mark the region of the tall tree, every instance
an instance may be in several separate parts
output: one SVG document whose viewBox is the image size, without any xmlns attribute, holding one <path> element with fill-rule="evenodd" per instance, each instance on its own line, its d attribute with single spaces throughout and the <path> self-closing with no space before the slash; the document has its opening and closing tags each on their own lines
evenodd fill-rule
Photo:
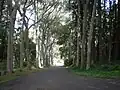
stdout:
<svg viewBox="0 0 120 90">
<path fill-rule="evenodd" d="M 82 42 L 81 55 L 81 69 L 85 68 L 84 67 L 85 55 L 85 44 L 86 46 L 85 42 L 86 38 L 87 26 L 87 19 L 88 13 L 87 12 L 88 8 L 89 0 L 85 0 L 87 1 L 83 1 L 85 2 L 84 5 L 84 10 L 83 8 L 84 12 L 83 16 L 84 14 L 83 21 L 83 27 L 82 31 L 83 29 Z"/>
<path fill-rule="evenodd" d="M 94 23 L 96 12 L 96 4 L 97 0 L 94 0 L 93 11 L 92 12 L 92 16 L 90 24 L 90 29 L 88 39 L 88 43 L 87 56 L 87 63 L 86 68 L 87 70 L 90 69 L 91 59 L 91 54 L 92 56 L 91 52 L 92 48 L 91 50 L 92 46 L 93 35 L 94 29 Z"/>
<path fill-rule="evenodd" d="M 15 1 L 15 4 L 13 8 L 13 5 L 12 0 L 11 0 L 7 1 L 7 2 L 9 14 L 9 17 L 10 21 L 8 33 L 8 45 L 7 58 L 7 70 L 10 74 L 12 72 L 13 68 L 13 36 L 15 23 L 17 11 L 17 9 L 19 6 L 19 1 Z"/>
</svg>

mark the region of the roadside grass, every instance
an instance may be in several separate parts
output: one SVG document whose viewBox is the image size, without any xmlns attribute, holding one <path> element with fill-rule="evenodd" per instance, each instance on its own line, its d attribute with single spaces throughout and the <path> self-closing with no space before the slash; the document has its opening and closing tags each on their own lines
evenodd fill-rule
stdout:
<svg viewBox="0 0 120 90">
<path fill-rule="evenodd" d="M 73 72 L 78 75 L 83 76 L 91 77 L 100 78 L 106 78 L 106 79 L 110 78 L 111 79 L 120 78 L 120 70 L 106 70 L 98 68 L 93 68 L 89 70 L 82 70 L 79 68 L 68 68 L 68 70 Z"/>
<path fill-rule="evenodd" d="M 0 76 L 0 83 L 2 83 L 12 80 L 16 79 L 21 76 L 28 75 L 32 73 L 34 73 L 40 71 L 42 69 L 36 69 L 28 70 L 24 69 L 24 70 L 20 72 L 20 70 L 17 70 L 13 73 L 2 76 Z"/>
</svg>

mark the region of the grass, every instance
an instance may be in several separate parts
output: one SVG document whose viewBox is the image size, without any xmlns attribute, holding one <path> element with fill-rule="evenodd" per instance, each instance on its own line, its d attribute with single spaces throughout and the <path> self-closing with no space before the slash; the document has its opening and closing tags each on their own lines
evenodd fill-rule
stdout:
<svg viewBox="0 0 120 90">
<path fill-rule="evenodd" d="M 31 73 L 37 72 L 41 70 L 37 69 L 33 69 L 35 70 L 24 70 L 21 72 L 18 70 L 15 72 L 11 74 L 3 75 L 5 76 L 0 76 L 0 83 L 3 83 L 11 80 L 16 79 L 21 76 L 30 74 Z"/>
<path fill-rule="evenodd" d="M 120 78 L 120 70 L 109 70 L 95 69 L 95 68 L 88 70 L 82 70 L 78 68 L 69 68 L 69 70 L 77 74 L 77 75 L 84 76 L 88 76 L 98 78 L 109 78 L 113 79 L 116 78 Z"/>
</svg>

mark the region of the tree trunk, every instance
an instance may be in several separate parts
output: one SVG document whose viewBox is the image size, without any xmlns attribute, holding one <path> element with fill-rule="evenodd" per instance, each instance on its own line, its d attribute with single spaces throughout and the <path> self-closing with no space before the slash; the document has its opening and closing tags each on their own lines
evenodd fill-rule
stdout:
<svg viewBox="0 0 120 90">
<path fill-rule="evenodd" d="M 23 40 L 23 33 L 24 33 L 23 30 L 21 30 L 21 35 L 20 35 L 20 39 L 22 40 L 20 41 L 20 70 L 22 70 L 23 69 L 23 61 L 24 61 L 24 40 Z M 23 28 L 22 28 L 23 29 Z"/>
<path fill-rule="evenodd" d="M 6 3 L 8 4 L 8 9 L 10 18 L 10 22 L 8 34 L 8 42 L 7 55 L 7 71 L 10 73 L 12 73 L 13 67 L 13 38 L 14 28 L 16 17 L 17 11 L 18 5 L 19 7 L 18 2 L 20 1 L 15 2 L 15 5 L 13 9 L 12 4 L 12 0 L 10 0 Z"/>
<path fill-rule="evenodd" d="M 49 64 L 53 65 L 53 48 L 51 48 L 50 57 L 50 61 L 51 63 Z"/>
<path fill-rule="evenodd" d="M 118 60 L 120 57 L 119 58 L 120 46 L 120 29 L 119 31 L 120 27 L 120 0 L 118 0 L 118 18 L 116 18 L 117 22 L 116 25 L 117 23 L 116 27 L 117 25 L 115 32 L 115 36 L 114 34 L 115 38 L 115 41 L 114 39 L 115 44 L 114 47 L 114 51 L 115 55 L 114 56 L 114 60 Z M 114 13 L 116 14 L 116 12 Z M 117 15 L 115 15 L 115 16 L 116 16 Z"/>
<path fill-rule="evenodd" d="M 84 10 L 83 8 L 84 12 L 83 23 L 83 29 L 82 42 L 81 55 L 81 69 L 85 68 L 84 67 L 84 62 L 85 58 L 84 60 L 85 54 L 85 43 L 86 35 L 86 31 L 87 27 L 86 29 L 87 23 L 87 15 L 88 17 L 87 11 L 89 0 L 87 0 L 85 4 L 84 5 Z"/>
<path fill-rule="evenodd" d="M 99 28 L 97 32 L 98 32 L 97 39 L 98 39 L 97 46 L 97 59 L 96 63 L 99 63 L 100 61 L 100 48 L 101 36 L 101 0 L 98 0 L 98 28 Z"/>
<path fill-rule="evenodd" d="M 36 61 L 36 67 L 39 68 L 40 60 L 41 57 L 40 52 L 41 47 L 40 46 L 40 35 L 38 35 L 38 42 L 37 40 L 38 44 L 37 42 L 38 48 L 38 52 L 37 50 L 38 56 L 38 57 Z M 41 66 L 40 65 L 40 67 L 41 67 Z"/>
<path fill-rule="evenodd" d="M 41 47 L 41 51 L 43 63 L 43 67 L 45 67 L 46 63 L 45 58 L 45 54 L 44 50 L 45 52 L 44 47 L 45 36 L 44 29 L 42 32 L 42 38 Z"/>
<path fill-rule="evenodd" d="M 96 31 L 94 30 L 93 34 L 92 47 L 92 54 L 91 57 L 92 55 L 91 61 L 92 59 L 91 64 L 91 65 L 95 65 L 96 57 L 96 50 L 95 41 Z"/>
<path fill-rule="evenodd" d="M 96 4 L 97 0 L 94 0 L 94 3 L 93 8 L 91 21 L 90 25 L 90 29 L 88 39 L 88 44 L 87 57 L 87 61 L 86 70 L 90 69 L 91 61 L 91 54 L 92 56 L 91 51 L 92 43 L 93 35 L 94 27 L 94 23 L 96 11 Z"/>
<path fill-rule="evenodd" d="M 79 56 L 80 58 L 79 51 L 79 34 L 78 36 L 79 32 L 77 29 L 77 57 L 76 66 L 79 67 Z"/>
<path fill-rule="evenodd" d="M 113 26 L 112 28 L 113 25 L 111 15 L 111 13 L 110 13 L 109 12 L 110 25 L 109 29 L 110 29 L 109 41 L 108 45 L 109 43 L 108 56 L 108 61 L 109 65 L 111 62 L 111 58 L 112 46 L 112 32 Z M 112 4 L 110 0 L 109 1 L 110 11 L 111 12 L 111 3 Z"/>
<path fill-rule="evenodd" d="M 26 56 L 27 64 L 27 68 L 30 69 L 30 61 L 28 60 L 30 60 L 29 56 L 30 58 L 29 53 L 30 53 L 29 50 L 29 36 L 28 38 L 29 34 L 28 30 L 27 28 L 25 32 L 26 38 Z"/>
<path fill-rule="evenodd" d="M 69 49 L 68 60 L 72 59 L 71 58 L 71 33 L 69 39 L 69 40 L 68 44 L 69 42 Z"/>
<path fill-rule="evenodd" d="M 81 12 L 80 4 L 80 0 L 77 0 L 78 6 L 78 15 L 77 26 L 78 24 L 77 28 L 78 26 L 77 31 L 77 57 L 76 66 L 79 67 L 80 61 L 80 44 L 79 46 L 80 40 L 79 39 L 81 38 L 79 36 L 81 35 L 79 35 L 81 30 L 80 31 L 81 26 L 80 28 L 81 24 L 80 22 L 81 16 L 80 10 Z"/>
<path fill-rule="evenodd" d="M 40 39 L 39 26 L 37 24 L 36 29 L 36 68 L 37 68 L 41 67 L 40 60 L 41 56 L 40 58 Z M 35 22 L 34 23 L 39 19 L 38 10 L 39 6 L 38 8 L 38 1 L 34 3 L 35 5 L 34 4 L 35 10 L 35 14 L 36 12 L 35 18 Z M 39 65 L 40 65 L 40 66 L 39 67 Z"/>
</svg>

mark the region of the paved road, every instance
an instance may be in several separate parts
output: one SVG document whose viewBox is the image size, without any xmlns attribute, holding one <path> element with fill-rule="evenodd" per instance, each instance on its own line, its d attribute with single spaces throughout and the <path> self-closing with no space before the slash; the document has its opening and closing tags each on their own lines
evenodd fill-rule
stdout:
<svg viewBox="0 0 120 90">
<path fill-rule="evenodd" d="M 19 78 L 15 80 L 9 82 L 0 86 L 0 90 L 120 90 L 120 80 L 114 80 L 106 79 L 108 80 L 103 79 L 99 79 L 89 78 L 78 76 L 69 72 L 64 68 L 56 67 L 57 68 L 53 67 L 55 68 L 49 68 L 51 69 L 44 70 L 40 72 L 34 73 L 30 75 Z"/>
</svg>

